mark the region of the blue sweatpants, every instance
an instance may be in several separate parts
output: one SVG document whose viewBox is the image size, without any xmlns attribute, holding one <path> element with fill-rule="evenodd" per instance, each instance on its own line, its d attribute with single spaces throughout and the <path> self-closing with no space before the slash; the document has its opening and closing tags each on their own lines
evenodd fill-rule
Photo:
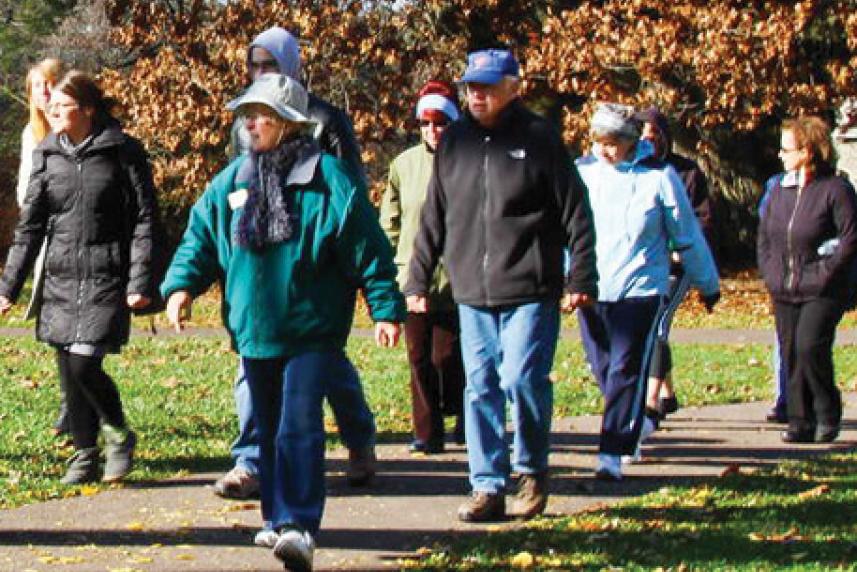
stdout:
<svg viewBox="0 0 857 572">
<path fill-rule="evenodd" d="M 605 403 L 601 430 L 599 452 L 612 455 L 630 455 L 634 453 L 639 437 L 644 417 L 644 407 L 649 365 L 657 335 L 657 320 L 662 303 L 662 296 L 626 298 L 616 302 L 598 302 L 592 306 L 581 309 L 578 314 L 585 353 L 592 372 L 599 384 Z"/>
</svg>

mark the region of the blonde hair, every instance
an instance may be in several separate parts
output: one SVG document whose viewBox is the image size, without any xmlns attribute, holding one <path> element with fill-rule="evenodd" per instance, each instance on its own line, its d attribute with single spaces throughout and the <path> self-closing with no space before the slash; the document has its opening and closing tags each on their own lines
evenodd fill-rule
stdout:
<svg viewBox="0 0 857 572">
<path fill-rule="evenodd" d="M 59 79 L 62 73 L 62 62 L 54 58 L 48 58 L 41 61 L 30 68 L 26 77 L 26 93 L 28 101 L 29 111 L 29 124 L 37 144 L 50 132 L 50 127 L 45 112 L 38 108 L 33 97 L 32 90 L 34 78 L 36 74 L 40 75 L 48 82 L 55 84 Z"/>
<path fill-rule="evenodd" d="M 792 133 L 799 148 L 808 148 L 811 166 L 812 171 L 817 174 L 829 174 L 835 172 L 838 157 L 831 138 L 831 128 L 825 121 L 816 116 L 801 116 L 796 118 L 785 120 L 782 125 L 782 131 L 788 131 Z"/>
</svg>

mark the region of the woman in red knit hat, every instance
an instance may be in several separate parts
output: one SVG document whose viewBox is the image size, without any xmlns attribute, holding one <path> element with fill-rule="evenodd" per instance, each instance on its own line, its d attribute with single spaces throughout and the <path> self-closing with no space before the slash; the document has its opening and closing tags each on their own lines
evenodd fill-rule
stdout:
<svg viewBox="0 0 857 572">
<path fill-rule="evenodd" d="M 414 435 L 410 448 L 413 453 L 435 454 L 444 451 L 444 415 L 456 415 L 455 441 L 461 445 L 464 441 L 462 404 L 464 376 L 460 352 L 458 318 L 445 272 L 439 266 L 430 296 L 430 309 L 428 313 L 408 312 L 405 328 L 410 369 Z M 421 142 L 395 157 L 390 167 L 388 184 L 381 203 L 381 224 L 394 248 L 400 288 L 406 283 L 413 243 L 419 227 L 419 218 L 432 170 L 433 154 L 448 124 L 458 119 L 459 113 L 456 89 L 446 81 L 430 80 L 418 92 L 416 116 L 420 126 Z"/>
</svg>

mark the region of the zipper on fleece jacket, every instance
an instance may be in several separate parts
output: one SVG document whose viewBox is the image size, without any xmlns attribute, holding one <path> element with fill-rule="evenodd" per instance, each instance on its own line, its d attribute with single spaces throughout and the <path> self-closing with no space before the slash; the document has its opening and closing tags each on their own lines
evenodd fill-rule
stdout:
<svg viewBox="0 0 857 572">
<path fill-rule="evenodd" d="M 794 272 L 795 262 L 793 258 L 793 241 L 792 239 L 793 227 L 802 192 L 802 189 L 799 184 L 797 190 L 797 194 L 795 204 L 787 228 L 787 253 L 786 262 L 787 266 L 786 271 L 786 279 L 785 284 L 786 290 L 790 292 L 794 287 L 794 282 L 795 274 Z"/>
<path fill-rule="evenodd" d="M 83 248 L 83 238 L 87 222 L 85 219 L 84 191 L 82 171 L 82 164 L 83 158 L 75 156 L 74 160 L 76 164 L 77 176 L 77 198 L 73 207 L 80 209 L 81 216 L 79 218 L 80 222 L 76 244 L 77 272 L 77 292 L 75 308 L 76 317 L 74 341 L 79 342 L 81 338 L 81 307 L 83 300 L 83 293 L 85 273 L 85 264 Z"/>
<path fill-rule="evenodd" d="M 489 165 L 488 146 L 491 140 L 490 135 L 486 135 L 483 140 L 483 210 L 482 214 L 483 218 L 483 241 L 484 249 L 482 265 L 482 283 L 483 299 L 489 304 L 488 287 L 488 278 L 487 280 L 489 259 L 488 252 L 488 202 L 489 198 L 488 185 L 488 169 Z"/>
</svg>

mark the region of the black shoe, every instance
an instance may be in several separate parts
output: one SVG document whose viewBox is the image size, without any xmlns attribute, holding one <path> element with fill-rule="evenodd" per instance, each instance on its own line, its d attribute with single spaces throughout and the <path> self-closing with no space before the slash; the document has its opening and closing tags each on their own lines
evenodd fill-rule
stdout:
<svg viewBox="0 0 857 572">
<path fill-rule="evenodd" d="M 799 430 L 789 429 L 781 433 L 781 440 L 786 443 L 812 443 L 816 441 L 815 436 L 815 431 L 811 429 L 809 430 Z"/>
<path fill-rule="evenodd" d="M 838 437 L 840 428 L 838 425 L 832 426 L 820 426 L 817 429 L 815 436 L 815 442 L 820 443 L 829 443 L 833 441 Z"/>
<path fill-rule="evenodd" d="M 669 414 L 674 413 L 679 409 L 679 403 L 676 396 L 674 394 L 673 396 L 659 399 L 658 406 L 662 418 Z"/>
<path fill-rule="evenodd" d="M 664 419 L 664 415 L 659 411 L 650 407 L 645 407 L 644 412 L 644 416 L 648 418 L 654 425 L 654 429 L 658 429 L 660 421 Z"/>
<path fill-rule="evenodd" d="M 777 408 L 771 408 L 767 413 L 765 418 L 767 422 L 771 423 L 784 424 L 788 423 L 788 419 L 787 414 L 783 412 L 776 409 Z"/>
<path fill-rule="evenodd" d="M 445 452 L 443 443 L 439 443 L 432 441 L 427 442 L 417 439 L 415 439 L 409 446 L 410 453 L 417 454 L 437 454 Z"/>
</svg>

